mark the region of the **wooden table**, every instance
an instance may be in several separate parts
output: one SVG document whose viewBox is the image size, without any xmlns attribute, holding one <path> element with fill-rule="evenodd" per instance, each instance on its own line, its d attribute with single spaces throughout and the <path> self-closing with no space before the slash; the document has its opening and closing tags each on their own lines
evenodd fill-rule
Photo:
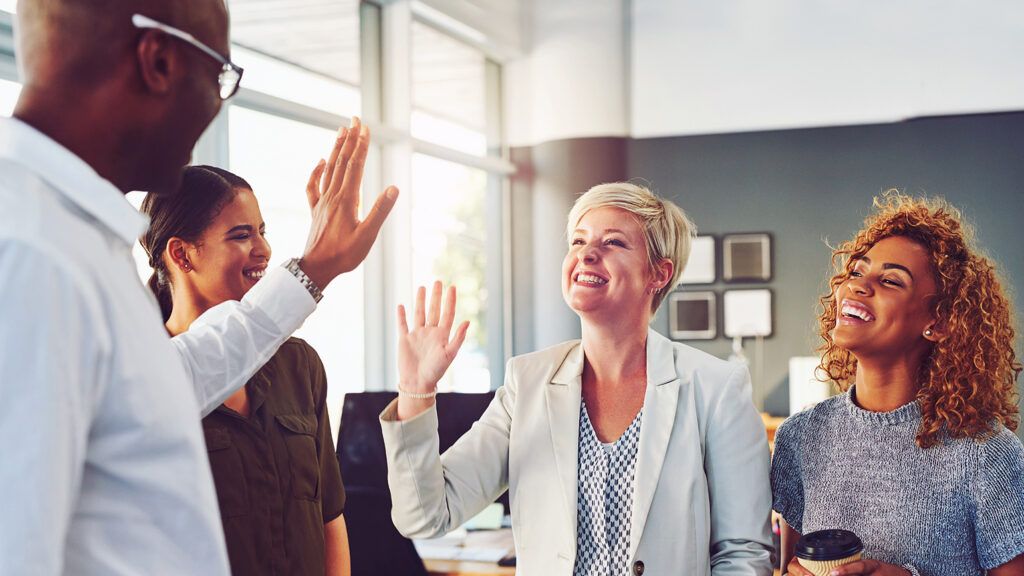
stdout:
<svg viewBox="0 0 1024 576">
<path fill-rule="evenodd" d="M 436 560 L 430 559 L 423 561 L 428 573 L 432 576 L 514 576 L 516 572 L 514 567 L 500 567 L 496 563 L 463 561 L 457 560 Z"/>
</svg>

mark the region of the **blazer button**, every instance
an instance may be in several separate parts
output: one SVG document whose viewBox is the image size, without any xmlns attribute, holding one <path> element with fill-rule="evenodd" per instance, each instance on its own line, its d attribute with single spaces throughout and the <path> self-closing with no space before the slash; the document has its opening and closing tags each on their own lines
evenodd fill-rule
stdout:
<svg viewBox="0 0 1024 576">
<path fill-rule="evenodd" d="M 632 570 L 634 576 L 643 576 L 645 568 L 644 562 L 638 560 L 633 563 Z"/>
</svg>

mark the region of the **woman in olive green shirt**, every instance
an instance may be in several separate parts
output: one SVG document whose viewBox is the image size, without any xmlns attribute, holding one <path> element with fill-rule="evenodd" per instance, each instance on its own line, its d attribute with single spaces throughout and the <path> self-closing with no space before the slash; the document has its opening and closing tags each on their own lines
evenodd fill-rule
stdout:
<svg viewBox="0 0 1024 576">
<path fill-rule="evenodd" d="M 342 512 L 345 498 L 326 407 L 326 376 L 317 353 L 302 340 L 291 337 L 247 383 L 202 421 L 233 574 L 249 576 L 268 574 L 349 576 L 350 566 L 347 536 Z M 168 333 L 175 335 L 187 330 L 192 322 L 209 309 L 227 300 L 239 300 L 262 277 L 271 254 L 258 204 L 248 183 L 228 171 L 206 166 L 186 167 L 181 188 L 175 195 L 148 195 L 141 209 L 151 217 L 151 226 L 142 240 L 155 273 L 148 283 L 159 301 Z"/>
</svg>

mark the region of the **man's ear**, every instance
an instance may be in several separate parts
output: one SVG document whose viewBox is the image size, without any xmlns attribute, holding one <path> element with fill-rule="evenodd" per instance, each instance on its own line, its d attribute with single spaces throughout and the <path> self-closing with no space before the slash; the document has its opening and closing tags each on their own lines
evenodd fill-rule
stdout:
<svg viewBox="0 0 1024 576">
<path fill-rule="evenodd" d="M 168 241 L 164 256 L 166 261 L 170 267 L 176 268 L 186 273 L 192 270 L 192 264 L 189 258 L 189 253 L 191 246 L 189 243 L 178 237 L 173 237 Z"/>
<path fill-rule="evenodd" d="M 170 92 L 174 82 L 173 78 L 176 67 L 180 65 L 180 53 L 172 45 L 172 39 L 167 35 L 156 30 L 144 30 L 135 50 L 141 79 L 144 85 L 150 92 L 161 95 Z"/>
</svg>

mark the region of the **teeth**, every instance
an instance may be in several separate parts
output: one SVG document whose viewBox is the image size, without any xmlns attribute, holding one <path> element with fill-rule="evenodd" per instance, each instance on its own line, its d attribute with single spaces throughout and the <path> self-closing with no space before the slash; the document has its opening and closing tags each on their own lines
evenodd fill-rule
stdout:
<svg viewBox="0 0 1024 576">
<path fill-rule="evenodd" d="M 874 320 L 874 316 L 862 307 L 850 304 L 844 302 L 841 309 L 841 313 L 845 316 L 858 318 L 864 321 L 869 322 Z"/>
<path fill-rule="evenodd" d="M 259 279 L 263 277 L 265 273 L 265 269 L 258 269 L 256 270 L 252 270 L 244 273 L 245 276 L 254 279 Z"/>
<path fill-rule="evenodd" d="M 577 282 L 580 282 L 594 284 L 606 284 L 607 281 L 597 276 L 584 273 L 582 273 L 577 276 Z"/>
</svg>

